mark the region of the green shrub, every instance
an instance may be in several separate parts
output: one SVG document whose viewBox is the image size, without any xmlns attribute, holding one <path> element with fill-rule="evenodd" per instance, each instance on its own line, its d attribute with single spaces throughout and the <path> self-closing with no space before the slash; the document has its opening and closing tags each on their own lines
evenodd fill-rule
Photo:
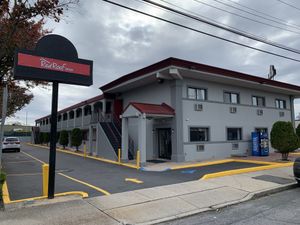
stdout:
<svg viewBox="0 0 300 225">
<path fill-rule="evenodd" d="M 45 144 L 46 142 L 47 146 L 50 140 L 50 134 L 48 133 L 43 133 L 43 140 Z"/>
<path fill-rule="evenodd" d="M 278 121 L 273 124 L 273 126 L 271 132 L 271 143 L 272 147 L 279 151 L 282 155 L 282 160 L 288 160 L 289 151 L 290 152 L 291 152 L 297 149 L 299 145 L 299 141 L 298 137 L 294 131 L 293 127 L 291 122 Z"/>
<path fill-rule="evenodd" d="M 39 135 L 39 144 L 43 144 L 44 142 L 44 136 L 42 132 L 40 132 Z"/>
<path fill-rule="evenodd" d="M 60 133 L 59 142 L 59 144 L 63 146 L 64 150 L 66 146 L 67 146 L 69 142 L 69 136 L 67 131 L 66 130 L 62 130 Z"/>
<path fill-rule="evenodd" d="M 78 128 L 74 128 L 71 133 L 71 145 L 76 147 L 77 152 L 78 151 L 78 147 L 82 144 L 83 136 L 83 135 L 82 131 Z"/>
</svg>

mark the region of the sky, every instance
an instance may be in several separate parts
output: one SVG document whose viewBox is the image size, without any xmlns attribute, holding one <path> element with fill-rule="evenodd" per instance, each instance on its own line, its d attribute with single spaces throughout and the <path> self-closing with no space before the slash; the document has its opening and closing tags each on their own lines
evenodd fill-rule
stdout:
<svg viewBox="0 0 300 225">
<path fill-rule="evenodd" d="M 80 58 L 94 60 L 94 84 L 89 87 L 61 84 L 59 90 L 59 110 L 102 93 L 99 87 L 119 77 L 169 57 L 174 57 L 263 77 L 267 78 L 270 65 L 274 65 L 277 71 L 276 80 L 300 86 L 300 62 L 288 60 L 239 46 L 201 34 L 115 6 L 101 0 L 81 0 L 79 4 L 67 12 L 59 23 L 48 20 L 45 27 L 51 29 L 53 34 L 59 34 L 69 39 L 76 47 Z M 265 1 L 255 0 L 155 0 L 153 1 L 176 8 L 166 3 L 168 2 L 214 21 L 230 26 L 294 49 L 300 49 L 300 2 L 295 0 L 283 0 L 295 7 L 289 6 L 278 0 L 271 0 Z M 228 39 L 300 60 L 300 55 L 273 47 L 242 37 L 233 34 L 223 30 L 167 12 L 138 0 L 112 0 L 114 1 L 181 24 Z M 17 121 L 25 124 L 34 125 L 34 121 L 39 118 L 50 114 L 51 108 L 51 85 L 47 88 L 33 88 L 34 100 L 22 110 L 16 113 L 14 117 L 8 119 L 8 124 Z M 295 100 L 295 107 L 296 116 L 300 111 L 300 100 Z M 260 17 L 245 13 L 239 9 L 246 10 Z M 241 9 L 233 8 L 220 3 L 224 3 Z M 249 8 L 243 8 L 235 3 L 241 4 Z M 207 5 L 206 4 L 222 9 L 222 11 Z M 262 13 L 249 10 L 250 8 Z M 262 17 L 268 18 L 274 21 L 267 20 Z M 289 26 L 281 24 L 287 22 Z M 224 10 L 232 12 L 232 15 Z"/>
</svg>

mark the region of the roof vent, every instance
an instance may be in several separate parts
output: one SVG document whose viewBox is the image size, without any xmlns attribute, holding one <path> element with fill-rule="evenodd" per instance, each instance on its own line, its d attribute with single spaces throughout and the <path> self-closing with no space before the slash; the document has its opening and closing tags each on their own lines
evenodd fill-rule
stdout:
<svg viewBox="0 0 300 225">
<path fill-rule="evenodd" d="M 274 80 L 274 78 L 276 74 L 276 70 L 274 66 L 275 65 L 270 65 L 270 71 L 269 69 L 268 79 L 273 80 Z"/>
</svg>

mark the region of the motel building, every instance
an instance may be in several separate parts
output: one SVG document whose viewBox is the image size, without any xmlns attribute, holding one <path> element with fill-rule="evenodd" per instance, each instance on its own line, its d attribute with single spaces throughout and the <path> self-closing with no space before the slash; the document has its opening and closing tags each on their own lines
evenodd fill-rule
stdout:
<svg viewBox="0 0 300 225">
<path fill-rule="evenodd" d="M 169 58 L 123 76 L 101 87 L 103 94 L 58 111 L 58 131 L 79 128 L 83 130 L 85 143 L 89 154 L 110 159 L 117 160 L 118 147 L 121 147 L 122 159 L 126 161 L 135 159 L 137 150 L 140 150 L 141 164 L 145 164 L 149 160 L 163 159 L 176 162 L 189 161 L 197 161 L 226 158 L 235 155 L 241 156 L 251 154 L 251 131 L 264 131 L 270 134 L 273 123 L 277 121 L 291 121 L 294 125 L 294 99 L 300 97 L 300 87 L 293 85 L 225 69 L 174 58 Z M 36 120 L 37 132 L 50 132 L 50 115 Z M 270 147 L 270 153 L 275 150 Z"/>
</svg>

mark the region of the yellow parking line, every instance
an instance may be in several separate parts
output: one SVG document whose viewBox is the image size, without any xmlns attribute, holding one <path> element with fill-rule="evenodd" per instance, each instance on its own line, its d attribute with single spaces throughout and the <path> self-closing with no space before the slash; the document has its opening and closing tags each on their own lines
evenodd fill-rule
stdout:
<svg viewBox="0 0 300 225">
<path fill-rule="evenodd" d="M 99 157 L 91 156 L 88 155 L 85 157 L 83 153 L 79 153 L 73 152 L 69 150 L 64 149 L 57 147 L 57 151 L 65 153 L 87 158 L 97 160 L 103 162 L 109 163 L 117 165 L 121 165 L 130 168 L 137 169 L 136 165 L 127 163 L 120 163 L 116 161 L 111 160 Z M 31 146 L 38 147 L 45 149 L 49 149 L 50 148 L 45 146 L 34 144 L 28 143 L 26 144 Z"/>
<path fill-rule="evenodd" d="M 125 181 L 127 181 L 139 184 L 145 183 L 144 182 L 135 178 L 125 178 Z"/>
<path fill-rule="evenodd" d="M 235 162 L 234 161 L 233 159 L 223 159 L 225 160 L 220 160 L 205 162 L 190 164 L 186 165 L 178 166 L 171 167 L 171 170 L 185 169 L 188 168 L 199 167 L 213 165 L 218 164 L 222 164 L 231 162 Z"/>
<path fill-rule="evenodd" d="M 7 204 L 11 202 L 8 190 L 7 183 L 6 181 L 5 181 L 2 187 L 3 200 L 4 204 Z"/>
<path fill-rule="evenodd" d="M 80 191 L 71 191 L 73 192 L 68 192 L 58 193 L 53 196 L 57 197 L 71 195 L 81 195 L 83 199 L 84 198 L 87 198 L 89 196 L 88 193 Z M 46 199 L 47 199 L 47 196 L 39 196 L 37 197 L 28 198 L 24 199 L 14 200 L 7 202 L 3 202 L 6 204 L 19 203 L 21 202 L 32 201 Z"/>
<path fill-rule="evenodd" d="M 239 174 L 253 172 L 261 171 L 266 170 L 274 169 L 276 168 L 289 167 L 293 165 L 293 162 L 289 163 L 279 163 L 275 165 L 270 165 L 262 166 L 247 168 L 231 170 L 220 172 L 208 174 L 205 175 L 201 178 L 199 179 L 203 180 L 220 177 L 226 176 Z"/>
<path fill-rule="evenodd" d="M 261 161 L 257 160 L 241 159 L 234 159 L 233 158 L 234 162 L 250 163 L 259 164 L 272 165 L 276 165 L 281 163 L 275 162 Z"/>
<path fill-rule="evenodd" d="M 27 153 L 23 151 L 20 152 L 28 156 L 29 157 L 30 157 L 43 164 L 47 164 L 45 162 Z"/>
<path fill-rule="evenodd" d="M 35 162 L 32 160 L 26 160 L 22 161 L 24 160 L 20 161 L 22 160 L 18 161 L 4 162 L 7 164 L 12 164 L 17 163 L 15 164 L 20 163 Z"/>
<path fill-rule="evenodd" d="M 105 190 L 90 184 L 77 179 L 69 176 L 62 173 L 57 173 L 60 175 L 72 180 L 84 185 L 89 187 L 102 193 L 105 195 L 110 195 L 110 193 L 109 192 Z"/>
</svg>

